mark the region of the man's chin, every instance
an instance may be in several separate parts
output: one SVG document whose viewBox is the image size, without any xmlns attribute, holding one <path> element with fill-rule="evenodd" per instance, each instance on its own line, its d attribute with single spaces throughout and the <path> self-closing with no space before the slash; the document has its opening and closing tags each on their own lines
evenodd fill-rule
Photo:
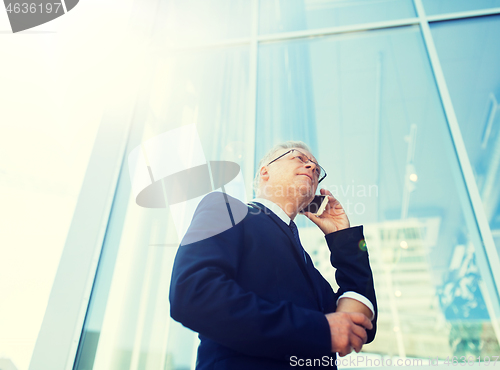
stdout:
<svg viewBox="0 0 500 370">
<path fill-rule="evenodd" d="M 315 190 L 313 186 L 309 183 L 304 184 L 304 183 L 297 185 L 297 187 L 298 193 L 302 196 L 308 196 L 310 197 L 310 201 L 309 202 L 313 200 L 314 198 Z"/>
</svg>

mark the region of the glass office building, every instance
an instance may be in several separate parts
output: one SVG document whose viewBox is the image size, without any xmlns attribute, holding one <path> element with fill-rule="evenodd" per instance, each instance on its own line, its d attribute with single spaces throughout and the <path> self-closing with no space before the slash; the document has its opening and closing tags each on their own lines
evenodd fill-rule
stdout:
<svg viewBox="0 0 500 370">
<path fill-rule="evenodd" d="M 500 0 L 167 0 L 158 2 L 155 19 L 150 25 L 152 63 L 134 100 L 126 107 L 110 108 L 101 124 L 33 356 L 30 369 L 138 370 L 193 369 L 198 341 L 196 334 L 170 319 L 168 296 L 172 265 L 179 241 L 170 207 L 152 208 L 138 206 L 133 192 L 127 159 L 130 153 L 146 141 L 175 128 L 195 123 L 206 159 L 232 161 L 240 164 L 249 200 L 253 196 L 251 185 L 258 161 L 275 143 L 288 140 L 305 141 L 329 175 L 321 184 L 341 200 L 353 225 L 363 224 L 373 269 L 379 307 L 379 329 L 375 341 L 362 350 L 379 357 L 424 358 L 491 358 L 500 354 L 500 57 Z M 302 240 L 320 270 L 334 283 L 324 240 L 305 218 L 298 221 Z"/>
</svg>

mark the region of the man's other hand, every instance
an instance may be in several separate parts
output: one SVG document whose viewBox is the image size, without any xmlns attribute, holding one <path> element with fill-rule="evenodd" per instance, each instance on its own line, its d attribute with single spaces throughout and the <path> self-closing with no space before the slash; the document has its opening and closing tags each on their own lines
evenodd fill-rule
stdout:
<svg viewBox="0 0 500 370">
<path fill-rule="evenodd" d="M 334 312 L 325 315 L 328 321 L 330 328 L 332 348 L 332 352 L 338 352 L 341 357 L 345 356 L 354 350 L 358 353 L 366 342 L 367 338 L 366 329 L 372 329 L 372 324 L 368 318 L 364 314 L 360 313 Z"/>
<path fill-rule="evenodd" d="M 341 297 L 338 302 L 336 312 L 360 312 L 366 316 L 371 320 L 373 316 L 373 312 L 366 305 L 355 299 L 347 297 Z"/>
</svg>

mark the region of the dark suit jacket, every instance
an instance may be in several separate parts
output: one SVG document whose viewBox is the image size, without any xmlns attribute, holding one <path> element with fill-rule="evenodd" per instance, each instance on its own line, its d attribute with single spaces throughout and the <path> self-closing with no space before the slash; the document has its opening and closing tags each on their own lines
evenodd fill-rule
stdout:
<svg viewBox="0 0 500 370">
<path fill-rule="evenodd" d="M 329 284 L 314 267 L 308 254 L 306 265 L 301 247 L 297 244 L 288 226 L 275 214 L 263 206 L 248 206 L 230 197 L 222 197 L 222 193 L 210 193 L 198 206 L 189 229 L 177 253 L 172 274 L 170 292 L 171 314 L 172 318 L 198 333 L 201 341 L 198 351 L 197 369 L 232 369 L 236 370 L 253 369 L 291 369 L 290 362 L 291 356 L 304 359 L 321 359 L 325 356 L 336 358 L 331 352 L 330 328 L 324 314 L 336 311 L 337 298 L 347 291 L 354 291 L 368 298 L 377 309 L 372 275 L 368 260 L 368 253 L 357 245 L 363 239 L 362 226 L 354 227 L 329 234 L 325 236 L 331 255 L 331 263 L 336 269 L 336 279 L 340 289 L 335 293 Z M 199 236 L 208 230 L 220 227 L 220 215 L 227 214 L 229 209 L 234 226 L 214 236 L 201 240 Z M 368 331 L 368 342 L 372 341 L 375 335 L 376 315 L 375 311 L 374 328 Z M 243 219 L 239 223 L 233 219 Z"/>
</svg>

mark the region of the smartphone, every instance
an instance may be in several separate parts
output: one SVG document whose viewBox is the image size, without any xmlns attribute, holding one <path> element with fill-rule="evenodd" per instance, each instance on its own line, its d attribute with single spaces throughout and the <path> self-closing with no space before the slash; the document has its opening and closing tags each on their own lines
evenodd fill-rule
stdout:
<svg viewBox="0 0 500 370">
<path fill-rule="evenodd" d="M 311 203 L 302 210 L 300 212 L 302 213 L 307 211 L 319 217 L 324 211 L 328 202 L 328 196 L 324 195 L 316 195 Z"/>
</svg>

